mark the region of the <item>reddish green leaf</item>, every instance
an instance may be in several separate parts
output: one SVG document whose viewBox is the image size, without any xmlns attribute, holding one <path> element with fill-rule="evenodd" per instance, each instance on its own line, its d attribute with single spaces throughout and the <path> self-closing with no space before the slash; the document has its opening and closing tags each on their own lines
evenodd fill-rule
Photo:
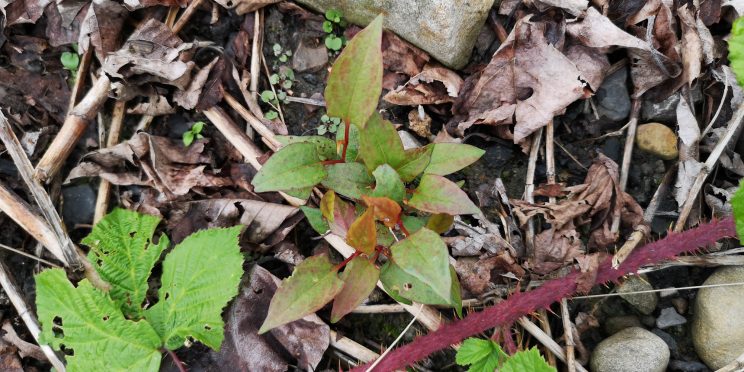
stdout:
<svg viewBox="0 0 744 372">
<path fill-rule="evenodd" d="M 454 221 L 454 216 L 444 213 L 432 215 L 427 222 L 426 227 L 440 234 L 442 234 L 448 231 L 452 225 Z"/>
<path fill-rule="evenodd" d="M 408 201 L 408 205 L 425 212 L 434 213 L 444 213 L 452 215 L 469 214 L 481 213 L 479 209 L 457 185 L 448 179 L 441 176 L 429 174 L 425 174 L 421 179 L 418 187 L 414 192 L 412 198 Z"/>
<path fill-rule="evenodd" d="M 399 175 L 404 182 L 411 182 L 424 171 L 430 162 L 433 149 L 431 145 L 424 146 L 426 147 L 410 149 L 405 151 L 405 158 L 396 168 Z"/>
<path fill-rule="evenodd" d="M 261 334 L 273 328 L 302 318 L 320 309 L 338 294 L 343 289 L 343 281 L 338 278 L 337 271 L 326 255 L 319 255 L 308 258 L 297 266 L 291 276 L 283 280 L 273 297 L 269 306 L 268 314 L 258 333 Z"/>
<path fill-rule="evenodd" d="M 376 108 L 382 88 L 382 76 L 383 68 L 381 46 L 383 16 L 378 16 L 364 29 L 355 35 L 342 52 L 333 65 L 324 94 L 326 102 L 328 116 L 341 118 L 345 121 L 364 127 L 367 120 Z"/>
<path fill-rule="evenodd" d="M 460 170 L 477 161 L 485 152 L 485 151 L 477 147 L 465 144 L 447 143 L 434 144 L 429 164 L 424 171 L 426 173 L 440 175 L 444 176 Z"/>
<path fill-rule="evenodd" d="M 401 164 L 405 159 L 405 154 L 401 140 L 394 127 L 389 121 L 383 120 L 379 113 L 374 113 L 370 118 L 366 126 L 361 132 L 360 140 L 359 155 L 364 162 L 370 172 L 382 165 L 387 164 L 394 168 Z"/>
<path fill-rule="evenodd" d="M 375 187 L 370 194 L 371 196 L 380 197 L 387 197 L 396 201 L 397 202 L 401 202 L 405 196 L 405 187 L 398 173 L 388 164 L 382 164 L 374 170 L 373 175 L 375 179 Z"/>
<path fill-rule="evenodd" d="M 367 171 L 363 164 L 359 163 L 340 163 L 336 164 L 326 165 L 327 178 L 322 181 L 322 185 L 329 189 L 333 190 L 337 193 L 350 198 L 357 199 L 361 199 L 361 196 L 369 192 L 374 181 Z"/>
<path fill-rule="evenodd" d="M 334 204 L 333 217 L 333 222 L 329 223 L 329 225 L 331 232 L 344 238 L 348 235 L 346 234 L 356 218 L 356 212 L 353 204 L 345 201 L 336 195 Z"/>
<path fill-rule="evenodd" d="M 367 209 L 351 226 L 348 231 L 346 239 L 349 245 L 362 252 L 367 254 L 371 254 L 374 252 L 376 243 L 376 232 L 374 214 L 374 207 Z"/>
<path fill-rule="evenodd" d="M 449 257 L 446 245 L 438 234 L 426 228 L 421 228 L 420 230 L 394 245 L 390 248 L 392 255 L 392 260 L 402 271 L 421 282 L 426 283 L 433 293 L 440 298 L 450 301 L 452 293 L 452 282 L 449 267 Z M 401 294 L 405 297 L 411 297 Z"/>
<path fill-rule="evenodd" d="M 380 275 L 380 269 L 375 266 L 367 256 L 360 255 L 350 261 L 341 275 L 341 279 L 345 282 L 342 290 L 335 298 L 331 314 L 331 322 L 334 323 L 360 305 L 369 295 L 375 287 Z"/>
<path fill-rule="evenodd" d="M 399 204 L 389 198 L 383 197 L 373 197 L 363 196 L 363 199 L 369 208 L 374 210 L 375 217 L 387 227 L 392 227 L 396 225 L 401 212 L 401 208 Z"/>
<path fill-rule="evenodd" d="M 359 151 L 360 133 L 360 129 L 355 125 L 351 125 L 349 133 L 349 143 L 347 149 L 347 153 L 346 162 L 353 162 L 357 160 L 358 155 Z M 340 125 L 336 133 L 336 141 L 337 153 L 340 154 L 342 153 L 345 129 L 345 125 Z"/>
<path fill-rule="evenodd" d="M 256 176 L 253 178 L 252 183 L 256 192 L 279 191 L 311 187 L 321 182 L 327 175 L 318 155 L 316 147 L 313 143 L 305 142 L 301 142 L 288 145 L 277 152 L 266 162 Z"/>
</svg>

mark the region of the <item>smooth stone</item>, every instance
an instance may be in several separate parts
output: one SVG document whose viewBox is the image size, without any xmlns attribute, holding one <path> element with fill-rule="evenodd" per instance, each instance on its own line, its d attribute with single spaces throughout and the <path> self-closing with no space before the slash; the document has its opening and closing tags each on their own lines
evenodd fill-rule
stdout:
<svg viewBox="0 0 744 372">
<path fill-rule="evenodd" d="M 648 291 L 654 289 L 645 277 L 634 276 L 630 276 L 622 283 L 618 289 L 618 293 L 620 293 L 620 297 L 630 304 L 641 313 L 647 315 L 652 313 L 655 309 L 658 303 L 657 294 L 652 292 L 650 293 L 642 293 L 624 294 L 630 292 Z"/>
<path fill-rule="evenodd" d="M 677 142 L 678 138 L 672 129 L 660 123 L 649 123 L 638 126 L 636 136 L 636 144 L 640 150 L 647 152 L 665 160 L 677 159 L 678 154 Z"/>
<path fill-rule="evenodd" d="M 448 67 L 458 70 L 467 64 L 477 38 L 491 8 L 494 4 L 494 0 L 431 0 L 427 1 L 409 0 L 387 1 L 365 0 L 298 0 L 298 2 L 322 13 L 329 9 L 336 9 L 341 11 L 343 18 L 352 23 L 366 25 L 380 14 L 385 14 L 384 27 L 422 49 Z"/>
<path fill-rule="evenodd" d="M 632 327 L 621 331 L 599 343 L 591 355 L 590 368 L 592 372 L 661 372 L 665 371 L 669 361 L 670 353 L 668 346 L 660 337 L 642 328 Z"/>
<path fill-rule="evenodd" d="M 656 328 L 651 330 L 651 332 L 660 337 L 667 345 L 670 351 L 671 358 L 679 357 L 679 348 L 677 343 L 673 336 L 666 332 L 660 329 Z"/>
<path fill-rule="evenodd" d="M 707 372 L 711 370 L 707 366 L 700 362 L 677 360 L 672 360 L 669 364 L 669 370 L 676 372 Z"/>
<path fill-rule="evenodd" d="M 301 41 L 292 56 L 292 67 L 296 72 L 317 71 L 324 67 L 328 62 L 328 53 L 325 45 L 320 45 L 316 47 L 310 47 L 303 41 Z"/>
<path fill-rule="evenodd" d="M 93 219 L 97 195 L 90 184 L 80 184 L 62 188 L 63 209 L 62 214 L 63 219 L 68 229 L 73 229 L 76 225 L 85 224 L 91 224 Z"/>
<path fill-rule="evenodd" d="M 625 315 L 621 316 L 618 316 L 607 318 L 602 326 L 607 335 L 613 335 L 618 332 L 625 329 L 633 327 L 640 327 L 642 326 L 641 322 L 637 316 L 629 315 Z"/>
<path fill-rule="evenodd" d="M 688 321 L 686 318 L 679 314 L 677 312 L 674 307 L 669 307 L 662 309 L 661 314 L 657 317 L 656 321 L 656 325 L 659 329 L 663 329 L 684 324 Z"/>
<path fill-rule="evenodd" d="M 708 367 L 715 370 L 719 369 L 734 360 L 742 354 L 744 342 L 744 286 L 727 286 L 725 287 L 703 288 L 698 291 L 694 307 L 694 316 L 692 324 L 692 338 L 697 354 Z M 717 269 L 703 284 L 709 285 L 744 282 L 744 266 L 734 266 Z"/>
<path fill-rule="evenodd" d="M 631 101 L 628 93 L 627 78 L 627 68 L 622 68 L 605 79 L 602 83 L 595 96 L 597 99 L 597 114 L 603 119 L 615 122 L 626 119 L 629 115 L 631 108 Z"/>
</svg>

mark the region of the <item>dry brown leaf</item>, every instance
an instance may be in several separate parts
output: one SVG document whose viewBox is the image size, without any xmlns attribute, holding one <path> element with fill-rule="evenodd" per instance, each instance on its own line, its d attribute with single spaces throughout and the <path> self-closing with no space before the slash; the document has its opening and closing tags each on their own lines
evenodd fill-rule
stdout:
<svg viewBox="0 0 744 372">
<path fill-rule="evenodd" d="M 159 6 L 172 7 L 172 6 L 185 7 L 188 5 L 188 0 L 124 0 L 122 4 L 130 10 L 135 10 L 143 8 L 155 6 Z"/>
<path fill-rule="evenodd" d="M 536 235 L 534 239 L 534 256 L 529 259 L 529 267 L 534 273 L 541 274 L 547 274 L 564 266 L 584 254 L 584 248 L 579 234 L 576 230 L 573 224 L 567 224 L 561 229 L 552 228 L 544 231 Z"/>
<path fill-rule="evenodd" d="M 238 15 L 243 15 L 250 12 L 263 8 L 263 7 L 277 3 L 282 0 L 214 0 L 223 7 L 227 9 L 234 9 Z"/>
<path fill-rule="evenodd" d="M 55 46 L 67 45 L 78 42 L 81 24 L 86 17 L 90 2 L 86 0 L 75 0 L 73 1 L 66 1 L 46 7 L 44 13 L 47 20 L 46 31 L 46 35 L 51 46 Z"/>
<path fill-rule="evenodd" d="M 690 85 L 700 76 L 702 68 L 703 52 L 703 44 L 699 34 L 696 22 L 696 17 L 688 4 L 677 9 L 677 15 L 680 21 L 682 32 L 681 44 L 683 67 L 682 78 L 684 82 Z"/>
<path fill-rule="evenodd" d="M 5 4 L 2 11 L 5 18 L 6 26 L 11 26 L 16 24 L 29 23 L 35 23 L 43 14 L 45 7 L 53 1 L 50 0 L 15 0 Z"/>
<path fill-rule="evenodd" d="M 120 47 L 120 43 L 121 31 L 125 20 L 128 15 L 128 11 L 119 3 L 111 0 L 97 0 L 92 2 L 80 27 L 78 43 L 81 54 L 85 52 L 92 46 L 99 60 L 103 61 L 106 56 Z"/>
<path fill-rule="evenodd" d="M 176 112 L 176 108 L 170 104 L 167 98 L 163 95 L 159 94 L 153 89 L 152 93 L 148 96 L 148 100 L 145 102 L 140 102 L 126 110 L 128 114 L 146 115 L 155 116 L 172 114 Z"/>
<path fill-rule="evenodd" d="M 463 80 L 457 73 L 442 66 L 427 64 L 421 72 L 413 77 L 405 84 L 388 93 L 384 97 L 384 101 L 397 105 L 414 105 L 437 104 L 453 102 L 458 96 L 463 84 Z"/>
<path fill-rule="evenodd" d="M 588 5 L 588 0 L 528 0 L 524 3 L 530 4 L 534 6 L 542 12 L 547 11 L 550 7 L 555 7 L 563 9 L 570 14 L 574 16 L 579 16 L 587 9 Z"/>
<path fill-rule="evenodd" d="M 196 73 L 186 89 L 177 91 L 174 95 L 174 102 L 186 109 L 190 110 L 195 108 L 199 101 L 200 96 L 209 76 L 213 66 L 217 63 L 220 57 L 217 57 Z"/>
</svg>

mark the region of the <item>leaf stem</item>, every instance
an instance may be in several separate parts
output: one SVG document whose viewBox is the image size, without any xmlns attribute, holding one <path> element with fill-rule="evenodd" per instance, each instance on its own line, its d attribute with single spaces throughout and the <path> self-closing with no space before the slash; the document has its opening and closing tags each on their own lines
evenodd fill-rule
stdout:
<svg viewBox="0 0 744 372">
<path fill-rule="evenodd" d="M 408 237 L 410 234 L 406 228 L 405 227 L 401 218 L 400 217 L 397 223 L 398 226 L 405 236 Z"/>
<path fill-rule="evenodd" d="M 344 121 L 345 128 L 343 144 L 342 157 L 342 161 L 345 162 L 346 160 L 347 152 L 349 141 L 349 134 L 351 125 L 350 121 L 347 117 Z"/>
<path fill-rule="evenodd" d="M 360 255 L 362 252 L 357 250 L 350 256 L 343 261 L 334 268 L 334 271 L 337 271 L 341 269 L 346 265 L 353 259 Z"/>
<path fill-rule="evenodd" d="M 187 372 L 186 368 L 184 367 L 183 363 L 180 359 L 176 354 L 176 353 L 166 348 L 162 349 L 169 355 L 173 362 L 180 372 Z"/>
<path fill-rule="evenodd" d="M 343 163 L 346 162 L 342 159 L 337 159 L 335 160 L 330 160 L 322 161 L 321 164 L 323 165 L 327 165 Z"/>
</svg>

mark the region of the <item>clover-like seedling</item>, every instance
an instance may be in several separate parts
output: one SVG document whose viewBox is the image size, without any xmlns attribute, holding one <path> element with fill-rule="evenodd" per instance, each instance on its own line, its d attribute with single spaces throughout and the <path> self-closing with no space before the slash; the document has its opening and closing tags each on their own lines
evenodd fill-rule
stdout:
<svg viewBox="0 0 744 372">
<path fill-rule="evenodd" d="M 320 119 L 321 124 L 317 127 L 317 135 L 323 135 L 327 133 L 336 133 L 339 125 L 341 123 L 341 119 L 336 117 L 330 117 L 324 113 Z"/>
<path fill-rule="evenodd" d="M 345 38 L 341 36 L 341 28 L 346 27 L 346 22 L 343 20 L 341 11 L 336 9 L 330 9 L 325 12 L 325 20 L 322 25 L 323 30 L 328 34 L 324 40 L 324 43 L 327 48 L 335 52 L 339 52 L 346 42 Z"/>
<path fill-rule="evenodd" d="M 195 139 L 201 139 L 204 137 L 201 133 L 204 127 L 205 123 L 201 121 L 197 121 L 199 122 L 195 122 L 189 130 L 183 133 L 182 138 L 184 145 L 188 147 L 192 144 Z"/>
<path fill-rule="evenodd" d="M 330 320 L 334 323 L 364 301 L 379 280 L 390 295 L 400 302 L 435 304 L 453 307 L 459 315 L 461 311 L 460 285 L 454 269 L 450 264 L 448 250 L 440 235 L 451 228 L 455 215 L 481 213 L 458 184 L 445 177 L 473 163 L 483 155 L 483 150 L 464 144 L 441 143 L 405 150 L 394 126 L 376 111 L 382 88 L 382 18 L 378 17 L 352 39 L 336 60 L 330 73 L 325 91 L 327 112 L 321 120 L 327 126 L 336 125 L 336 140 L 321 136 L 277 136 L 283 147 L 269 158 L 252 181 L 255 192 L 280 191 L 306 200 L 314 187 L 321 186 L 327 190 L 316 208 L 308 206 L 301 207 L 311 226 L 320 234 L 332 233 L 344 239 L 355 250 L 352 255 L 339 264 L 333 264 L 327 255 L 311 256 L 296 267 L 292 276 L 284 280 L 273 297 L 261 332 L 301 318 L 333 301 Z M 277 99 L 267 94 L 266 99 Z"/>
<path fill-rule="evenodd" d="M 77 78 L 77 71 L 79 66 L 80 60 L 79 55 L 75 52 L 63 52 L 60 57 L 60 61 L 64 69 L 70 71 L 70 84 L 74 83 Z"/>
</svg>

